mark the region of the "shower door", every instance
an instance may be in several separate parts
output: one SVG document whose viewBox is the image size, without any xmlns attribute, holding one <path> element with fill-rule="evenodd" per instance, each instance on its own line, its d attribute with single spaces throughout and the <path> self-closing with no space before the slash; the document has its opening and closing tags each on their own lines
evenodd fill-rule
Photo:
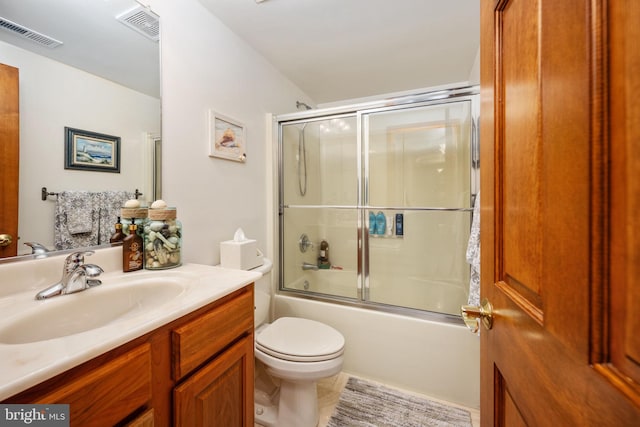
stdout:
<svg viewBox="0 0 640 427">
<path fill-rule="evenodd" d="M 356 116 L 352 114 L 281 124 L 280 131 L 280 231 L 281 285 L 284 289 L 353 300 L 357 298 L 358 266 L 358 246 L 359 212 L 358 208 L 360 163 Z M 328 246 L 328 263 L 319 268 L 320 245 L 324 241 Z"/>
<path fill-rule="evenodd" d="M 466 303 L 469 286 L 469 268 L 465 256 L 470 229 L 472 188 L 472 121 L 470 101 L 459 101 L 434 105 L 363 114 L 365 192 L 364 196 L 365 248 L 363 261 L 365 282 L 363 299 L 373 302 L 450 314 L 459 314 L 460 305 Z M 386 224 L 386 230 L 380 230 L 380 216 Z"/>
<path fill-rule="evenodd" d="M 459 99 L 373 108 L 332 115 L 318 111 L 318 117 L 280 121 L 280 205 L 280 290 L 308 296 L 393 311 L 433 312 L 459 316 L 459 307 L 467 301 L 469 285 L 469 268 L 465 256 L 471 221 L 472 197 L 476 194 L 478 171 L 474 167 L 472 96 Z M 322 262 L 322 255 L 327 255 L 327 262 Z"/>
</svg>

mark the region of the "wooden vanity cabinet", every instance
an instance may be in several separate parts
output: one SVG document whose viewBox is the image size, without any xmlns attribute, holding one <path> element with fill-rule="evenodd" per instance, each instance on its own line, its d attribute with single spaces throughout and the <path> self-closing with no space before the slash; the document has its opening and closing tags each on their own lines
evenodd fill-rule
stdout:
<svg viewBox="0 0 640 427">
<path fill-rule="evenodd" d="M 254 301 L 252 292 L 246 292 L 215 310 L 210 311 L 172 331 L 173 355 L 173 377 L 177 382 L 188 376 L 174 390 L 175 426 L 221 426 L 228 427 L 253 426 L 253 388 L 254 370 L 253 317 Z M 211 354 L 218 356 L 211 360 Z M 230 342 L 236 342 L 229 348 Z"/>
<path fill-rule="evenodd" d="M 253 285 L 249 285 L 204 307 L 85 363 L 5 400 L 1 403 L 70 403 L 71 426 L 97 426 L 122 425 L 139 427 L 160 426 L 189 426 L 198 425 L 232 427 L 254 427 L 253 406 L 254 351 L 253 340 Z"/>
</svg>

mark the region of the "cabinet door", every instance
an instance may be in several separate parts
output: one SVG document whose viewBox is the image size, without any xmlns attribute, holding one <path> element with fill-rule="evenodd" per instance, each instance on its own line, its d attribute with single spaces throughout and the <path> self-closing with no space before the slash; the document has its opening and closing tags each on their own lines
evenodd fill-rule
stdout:
<svg viewBox="0 0 640 427">
<path fill-rule="evenodd" d="M 174 389 L 175 415 L 175 426 L 242 427 L 252 427 L 254 423 L 253 412 L 253 388 L 254 368 L 253 333 L 239 341 L 218 357 L 197 371 L 183 383 Z"/>
</svg>

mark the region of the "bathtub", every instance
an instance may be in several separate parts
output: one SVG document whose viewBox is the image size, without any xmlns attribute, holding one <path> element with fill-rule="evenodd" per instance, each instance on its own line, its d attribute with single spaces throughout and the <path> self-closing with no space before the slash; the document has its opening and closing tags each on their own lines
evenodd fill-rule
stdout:
<svg viewBox="0 0 640 427">
<path fill-rule="evenodd" d="M 428 279 L 416 276 L 398 277 L 391 275 L 376 274 L 375 279 L 370 281 L 369 300 L 374 302 L 429 311 L 454 315 L 459 315 L 461 305 L 466 304 L 468 297 L 468 288 L 462 286 L 454 281 L 442 279 L 438 280 Z M 303 291 L 349 298 L 357 298 L 357 281 L 355 272 L 347 270 L 309 270 L 304 272 L 293 282 L 286 289 Z"/>
<path fill-rule="evenodd" d="M 471 333 L 462 323 L 443 322 L 354 306 L 299 297 L 286 292 L 279 292 L 274 297 L 274 313 L 276 318 L 286 316 L 304 317 L 328 324 L 342 333 L 346 341 L 343 371 L 349 373 L 472 408 L 479 408 L 480 368 L 479 336 Z M 329 293 L 346 297 L 355 297 L 354 274 L 343 271 L 307 271 L 288 288 L 305 289 L 312 292 Z M 433 286 L 434 294 L 458 291 L 457 300 L 445 309 L 459 314 L 461 297 L 463 304 L 466 299 L 465 290 L 439 283 L 441 286 Z M 393 289 L 398 293 L 398 286 L 405 287 L 407 301 L 415 300 L 415 290 L 425 284 L 416 279 L 403 284 L 395 284 Z M 370 293 L 380 299 L 379 293 L 373 286 Z M 440 299 L 433 303 L 443 305 L 446 300 Z M 443 311 L 440 307 L 433 306 L 433 311 Z"/>
</svg>

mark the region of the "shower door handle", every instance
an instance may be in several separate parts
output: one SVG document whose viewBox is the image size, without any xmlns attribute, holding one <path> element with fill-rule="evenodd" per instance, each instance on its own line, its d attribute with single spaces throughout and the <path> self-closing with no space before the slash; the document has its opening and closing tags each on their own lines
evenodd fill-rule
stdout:
<svg viewBox="0 0 640 427">
<path fill-rule="evenodd" d="M 464 305 L 461 308 L 462 317 L 466 325 L 472 333 L 477 333 L 479 326 L 479 319 L 488 331 L 492 328 L 493 320 L 493 308 L 490 302 L 485 297 L 482 301 L 480 306 Z"/>
</svg>

